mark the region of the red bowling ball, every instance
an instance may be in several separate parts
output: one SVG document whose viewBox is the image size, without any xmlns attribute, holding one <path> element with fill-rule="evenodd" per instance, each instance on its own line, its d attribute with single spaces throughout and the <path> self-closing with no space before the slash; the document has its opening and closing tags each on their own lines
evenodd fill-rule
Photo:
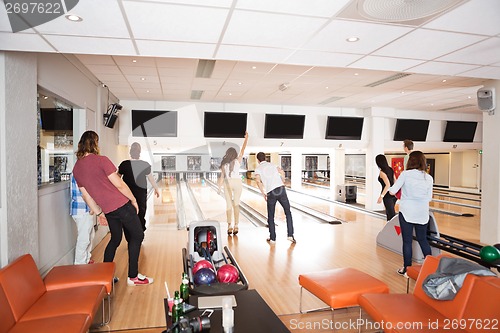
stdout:
<svg viewBox="0 0 500 333">
<path fill-rule="evenodd" d="M 193 275 L 197 273 L 196 272 L 202 268 L 207 268 L 212 270 L 213 272 L 214 270 L 214 268 L 211 262 L 207 260 L 201 260 L 197 262 L 193 265 L 192 272 Z"/>
<path fill-rule="evenodd" d="M 225 264 L 220 267 L 217 272 L 217 280 L 221 283 L 237 283 L 239 279 L 239 273 L 238 269 L 234 266 L 230 264 Z"/>
</svg>

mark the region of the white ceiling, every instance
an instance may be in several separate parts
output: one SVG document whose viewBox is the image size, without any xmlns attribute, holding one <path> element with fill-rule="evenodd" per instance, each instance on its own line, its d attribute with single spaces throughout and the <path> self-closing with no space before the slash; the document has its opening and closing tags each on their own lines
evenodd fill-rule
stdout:
<svg viewBox="0 0 500 333">
<path fill-rule="evenodd" d="M 475 95 L 478 88 L 491 79 L 500 80 L 500 0 L 492 0 L 196 0 L 81 0 L 69 13 L 82 16 L 83 22 L 71 22 L 63 16 L 29 30 L 13 33 L 4 6 L 0 6 L 0 50 L 31 51 L 76 54 L 83 64 L 121 100 L 156 100 L 189 101 L 193 90 L 203 91 L 201 101 L 335 106 L 364 108 L 375 106 L 428 111 L 451 110 L 458 112 L 478 112 Z M 367 18 L 361 9 L 370 8 L 383 12 L 411 14 L 416 18 L 392 22 Z M 211 78 L 195 77 L 199 59 L 217 60 Z M 459 3 L 434 15 L 421 14 L 428 6 L 454 2 Z M 398 73 L 412 74 L 374 87 L 367 85 Z M 347 42 L 346 38 L 358 36 L 359 42 Z M 289 87 L 283 91 L 278 88 L 283 84 Z"/>
</svg>

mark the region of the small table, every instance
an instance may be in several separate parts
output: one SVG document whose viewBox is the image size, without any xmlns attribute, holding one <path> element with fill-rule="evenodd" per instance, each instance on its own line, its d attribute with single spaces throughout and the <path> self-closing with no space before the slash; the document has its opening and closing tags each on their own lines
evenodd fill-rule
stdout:
<svg viewBox="0 0 500 333">
<path fill-rule="evenodd" d="M 288 329 L 262 298 L 256 290 L 245 290 L 234 293 L 237 305 L 234 309 L 234 331 L 240 333 L 270 332 L 277 333 L 285 332 L 290 333 Z M 210 322 L 211 326 L 210 333 L 223 333 L 222 322 L 222 309 L 217 308 L 210 317 Z M 204 310 L 196 310 L 184 315 L 190 319 L 200 316 Z M 195 306 L 198 305 L 198 296 L 192 295 L 189 299 L 189 303 Z M 171 327 L 171 319 L 166 315 L 168 326 Z"/>
</svg>

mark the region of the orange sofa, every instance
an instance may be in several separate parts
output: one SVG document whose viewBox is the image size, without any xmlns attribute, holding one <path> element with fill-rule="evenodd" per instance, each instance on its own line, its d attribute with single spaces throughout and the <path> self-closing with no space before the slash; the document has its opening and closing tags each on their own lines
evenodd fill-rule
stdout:
<svg viewBox="0 0 500 333">
<path fill-rule="evenodd" d="M 32 332 L 43 333 L 47 332 L 56 333 L 87 332 L 92 324 L 94 317 L 107 294 L 105 286 L 99 285 L 91 285 L 48 291 L 30 254 L 25 254 L 0 270 L 0 333 L 17 333 Z"/>
<path fill-rule="evenodd" d="M 399 332 L 474 332 L 472 333 L 498 331 L 500 327 L 500 308 L 497 303 L 500 298 L 500 279 L 496 277 L 482 277 L 469 274 L 466 278 L 462 287 L 453 300 L 446 301 L 431 299 L 422 288 L 422 283 L 427 276 L 436 271 L 440 259 L 432 256 L 427 256 L 418 275 L 413 294 L 364 294 L 359 297 L 359 304 L 369 315 L 375 321 L 381 324 L 382 328 L 386 333 Z"/>
</svg>

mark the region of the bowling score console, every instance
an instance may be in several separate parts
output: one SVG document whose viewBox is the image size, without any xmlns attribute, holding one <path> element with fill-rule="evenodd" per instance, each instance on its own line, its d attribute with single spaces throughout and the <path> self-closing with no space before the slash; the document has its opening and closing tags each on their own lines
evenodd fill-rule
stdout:
<svg viewBox="0 0 500 333">
<path fill-rule="evenodd" d="M 189 225 L 188 246 L 182 249 L 183 265 L 184 272 L 188 274 L 189 280 L 190 295 L 217 295 L 232 294 L 239 291 L 248 289 L 248 283 L 246 278 L 234 257 L 227 247 L 222 245 L 220 226 L 219 222 L 215 221 L 205 220 L 207 221 L 193 222 Z M 227 266 L 232 266 L 236 276 L 229 282 L 218 273 L 219 269 L 224 271 Z"/>
</svg>

